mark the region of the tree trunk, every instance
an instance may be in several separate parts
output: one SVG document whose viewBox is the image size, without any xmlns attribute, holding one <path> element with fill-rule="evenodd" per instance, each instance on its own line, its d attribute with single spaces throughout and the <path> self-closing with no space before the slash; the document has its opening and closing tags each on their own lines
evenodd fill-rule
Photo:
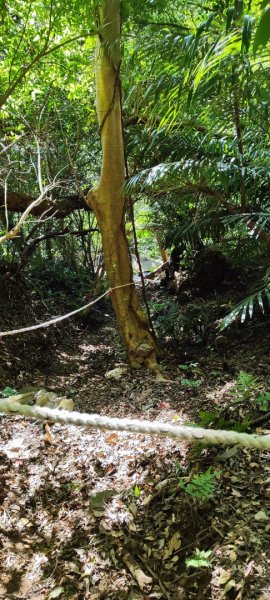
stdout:
<svg viewBox="0 0 270 600">
<path fill-rule="evenodd" d="M 132 272 L 128 242 L 126 237 L 124 217 L 125 213 L 125 164 L 121 109 L 120 54 L 120 13 L 121 5 L 120 0 L 101 0 L 96 9 L 98 32 L 98 38 L 96 50 L 96 95 L 97 115 L 101 138 L 103 156 L 100 180 L 98 186 L 90 191 L 87 196 L 87 204 L 95 213 L 102 238 L 105 265 L 110 287 L 127 286 L 112 292 L 112 302 L 130 365 L 134 367 L 145 366 L 151 368 L 155 368 L 158 349 L 148 327 L 148 323 L 137 296 L 135 288 L 132 282 Z"/>
</svg>

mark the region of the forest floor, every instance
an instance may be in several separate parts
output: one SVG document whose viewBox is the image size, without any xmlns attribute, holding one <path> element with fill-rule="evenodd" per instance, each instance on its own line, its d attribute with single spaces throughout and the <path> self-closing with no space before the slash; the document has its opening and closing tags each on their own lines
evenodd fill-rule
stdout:
<svg viewBox="0 0 270 600">
<path fill-rule="evenodd" d="M 236 600 L 265 600 L 270 598 L 270 510 L 270 475 L 269 452 L 231 447 L 209 447 L 142 435 L 108 432 L 62 425 L 50 425 L 51 436 L 40 422 L 1 415 L 0 450 L 0 598 L 32 599 L 148 600 L 218 600 L 224 598 Z M 240 328 L 229 330 L 221 337 L 214 326 L 204 343 L 196 344 L 193 340 L 161 340 L 166 353 L 161 363 L 163 382 L 147 372 L 126 370 L 119 380 L 106 377 L 107 372 L 126 363 L 109 303 L 104 302 L 87 321 L 73 319 L 53 327 L 21 336 L 0 339 L 0 390 L 9 387 L 21 392 L 29 388 L 43 388 L 74 399 L 76 410 L 112 416 L 148 419 L 180 424 L 195 423 L 219 428 L 227 420 L 245 421 L 247 417 L 261 415 L 255 396 L 270 387 L 269 349 L 270 343 L 269 320 L 255 320 Z M 0 297 L 0 331 L 45 320 L 70 308 L 63 296 L 47 297 L 11 283 Z M 238 402 L 235 385 L 240 371 L 253 375 L 253 389 L 244 401 Z M 252 431 L 270 433 L 267 419 Z M 203 491 L 196 494 L 196 475 L 201 475 Z"/>
</svg>

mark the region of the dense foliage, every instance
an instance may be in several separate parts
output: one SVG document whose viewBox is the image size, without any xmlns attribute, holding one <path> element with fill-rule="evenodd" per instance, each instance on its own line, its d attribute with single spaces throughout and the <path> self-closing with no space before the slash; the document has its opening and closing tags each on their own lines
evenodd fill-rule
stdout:
<svg viewBox="0 0 270 600">
<path fill-rule="evenodd" d="M 236 267 L 246 268 L 251 263 L 266 264 L 270 241 L 269 222 L 270 191 L 269 122 L 269 65 L 270 9 L 269 2 L 236 0 L 233 5 L 226 1 L 149 2 L 122 2 L 122 64 L 123 118 L 128 164 L 127 192 L 134 204 L 142 253 L 158 254 L 156 239 L 167 248 L 184 244 L 186 261 L 199 245 L 219 247 Z M 100 240 L 94 216 L 82 208 L 66 215 L 57 213 L 57 201 L 81 193 L 96 183 L 99 174 L 101 153 L 95 113 L 94 56 L 96 26 L 94 2 L 87 4 L 78 0 L 73 3 L 13 0 L 1 4 L 1 54 L 2 66 L 0 76 L 1 106 L 0 118 L 1 136 L 1 157 L 0 174 L 3 197 L 0 226 L 2 235 L 18 221 L 17 213 L 9 209 L 8 192 L 28 194 L 35 199 L 41 193 L 55 203 L 55 214 L 37 219 L 30 215 L 17 237 L 1 246 L 2 265 L 16 264 L 16 269 L 32 269 L 46 258 L 53 264 L 65 258 L 65 264 L 75 270 L 83 265 L 93 278 L 100 266 L 101 256 Z M 269 293 L 269 268 L 233 314 L 245 318 L 248 309 L 251 317 L 256 300 L 263 309 Z"/>
</svg>

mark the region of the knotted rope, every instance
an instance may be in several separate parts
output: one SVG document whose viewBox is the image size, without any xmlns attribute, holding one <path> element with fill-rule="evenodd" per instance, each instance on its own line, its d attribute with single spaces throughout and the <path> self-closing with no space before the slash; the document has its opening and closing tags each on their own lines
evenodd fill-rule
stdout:
<svg viewBox="0 0 270 600">
<path fill-rule="evenodd" d="M 108 417 L 95 414 L 88 414 L 63 410 L 53 409 L 46 407 L 23 405 L 13 402 L 7 398 L 0 401 L 0 412 L 8 414 L 13 413 L 36 419 L 50 420 L 56 423 L 71 424 L 78 426 L 87 426 L 97 429 L 129 432 L 149 435 L 166 436 L 173 439 L 184 440 L 191 442 L 203 442 L 218 445 L 222 444 L 227 445 L 239 445 L 244 447 L 255 448 L 262 450 L 270 450 L 270 435 L 260 436 L 253 434 L 240 433 L 232 431 L 210 430 L 198 427 L 178 426 L 156 421 L 152 422 L 147 420 L 129 419 L 125 418 L 121 419 Z"/>
</svg>

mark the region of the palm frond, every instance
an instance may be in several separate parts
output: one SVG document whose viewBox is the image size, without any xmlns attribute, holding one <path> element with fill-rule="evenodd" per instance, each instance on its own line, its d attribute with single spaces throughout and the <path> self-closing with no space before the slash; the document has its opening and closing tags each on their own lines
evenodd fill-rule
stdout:
<svg viewBox="0 0 270 600">
<path fill-rule="evenodd" d="M 225 225 L 243 225 L 248 231 L 251 238 L 259 239 L 262 232 L 268 230 L 270 225 L 270 211 L 258 211 L 260 212 L 245 213 L 241 213 L 233 215 L 227 215 L 221 219 Z"/>
<path fill-rule="evenodd" d="M 244 323 L 247 318 L 252 318 L 254 313 L 254 309 L 257 304 L 263 314 L 268 303 L 270 308 L 270 265 L 266 271 L 259 287 L 253 293 L 248 296 L 242 301 L 236 305 L 222 321 L 220 327 L 222 331 L 239 318 L 240 318 L 241 323 Z"/>
<path fill-rule="evenodd" d="M 203 59 L 196 68 L 194 72 L 193 92 L 195 93 L 202 81 L 213 76 L 219 70 L 221 62 L 232 62 L 232 59 L 239 55 L 241 51 L 241 34 L 238 32 L 234 32 L 222 37 L 212 44 Z"/>
</svg>

